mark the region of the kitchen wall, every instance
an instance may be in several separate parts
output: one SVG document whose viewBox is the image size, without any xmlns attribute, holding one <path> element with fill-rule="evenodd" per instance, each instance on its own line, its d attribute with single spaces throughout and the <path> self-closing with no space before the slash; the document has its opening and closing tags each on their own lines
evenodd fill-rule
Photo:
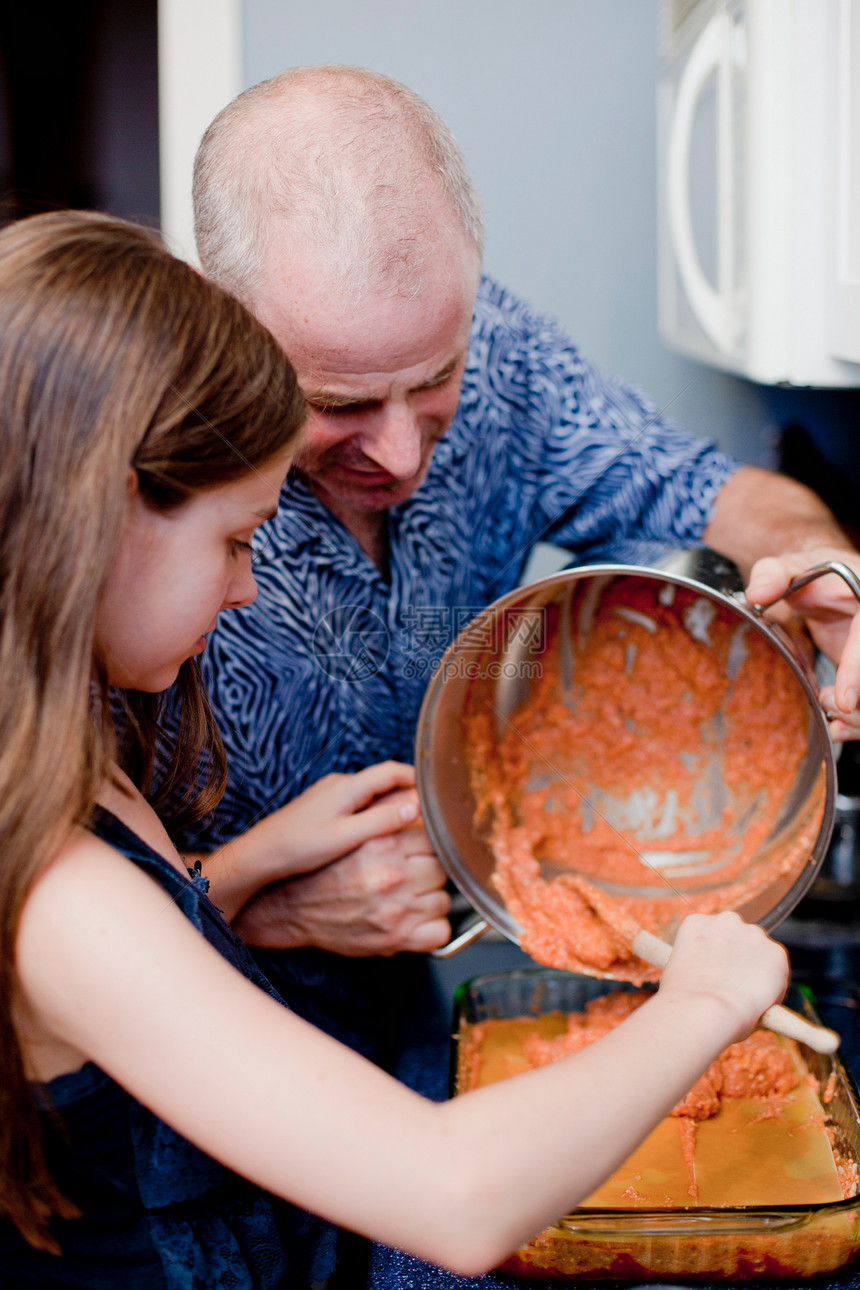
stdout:
<svg viewBox="0 0 860 1290">
<path fill-rule="evenodd" d="M 668 351 L 656 330 L 656 174 L 655 91 L 658 56 L 658 0 L 430 0 L 290 0 L 243 0 L 244 86 L 289 66 L 328 61 L 361 64 L 396 76 L 427 98 L 445 117 L 463 147 L 483 200 L 488 231 L 486 269 L 525 297 L 562 320 L 572 336 L 606 373 L 621 375 L 643 387 L 658 405 L 697 433 L 712 435 L 745 461 L 777 466 L 784 427 L 791 426 L 788 466 L 832 484 L 841 493 L 839 505 L 850 511 L 860 498 L 860 455 L 854 445 L 859 392 L 774 390 L 714 370 Z"/>
</svg>

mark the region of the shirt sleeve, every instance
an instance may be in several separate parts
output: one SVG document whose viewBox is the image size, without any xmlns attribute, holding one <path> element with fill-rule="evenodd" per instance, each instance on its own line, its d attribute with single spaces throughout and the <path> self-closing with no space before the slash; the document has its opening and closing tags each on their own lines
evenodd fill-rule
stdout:
<svg viewBox="0 0 860 1290">
<path fill-rule="evenodd" d="M 717 494 L 740 464 L 719 450 L 714 441 L 694 436 L 664 416 L 635 388 L 619 379 L 605 379 L 552 321 L 503 294 L 504 343 L 497 330 L 493 353 L 493 381 L 502 388 L 511 409 L 510 464 L 519 477 L 527 507 L 520 517 L 528 544 L 545 540 L 572 549 L 578 562 L 613 561 L 646 563 L 671 548 L 697 546 L 710 517 Z"/>
</svg>

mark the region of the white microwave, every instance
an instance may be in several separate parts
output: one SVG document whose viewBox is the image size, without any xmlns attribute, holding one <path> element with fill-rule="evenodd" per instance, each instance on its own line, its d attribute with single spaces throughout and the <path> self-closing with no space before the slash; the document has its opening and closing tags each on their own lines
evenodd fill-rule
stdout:
<svg viewBox="0 0 860 1290">
<path fill-rule="evenodd" d="M 679 351 L 763 383 L 826 387 L 860 387 L 860 0 L 663 0 L 661 19 L 661 65 L 658 92 L 658 322 L 663 340 Z"/>
</svg>

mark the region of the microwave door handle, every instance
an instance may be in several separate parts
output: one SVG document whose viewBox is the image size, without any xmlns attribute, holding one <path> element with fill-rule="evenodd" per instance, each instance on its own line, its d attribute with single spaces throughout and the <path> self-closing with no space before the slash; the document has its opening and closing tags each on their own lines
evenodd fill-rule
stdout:
<svg viewBox="0 0 860 1290">
<path fill-rule="evenodd" d="M 732 258 L 731 103 L 730 52 L 732 48 L 731 18 L 724 10 L 712 17 L 700 34 L 685 63 L 679 80 L 668 140 L 667 159 L 667 200 L 670 235 L 680 278 L 690 306 L 703 330 L 721 353 L 730 353 L 733 347 L 731 292 Z M 696 107 L 708 78 L 715 70 L 717 75 L 717 110 L 718 290 L 709 282 L 702 270 L 695 247 L 690 208 L 690 160 L 693 123 Z"/>
</svg>

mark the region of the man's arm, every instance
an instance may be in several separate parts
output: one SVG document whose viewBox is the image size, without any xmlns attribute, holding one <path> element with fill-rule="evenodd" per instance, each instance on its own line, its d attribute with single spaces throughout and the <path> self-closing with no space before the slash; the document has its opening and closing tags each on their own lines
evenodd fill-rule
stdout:
<svg viewBox="0 0 860 1290">
<path fill-rule="evenodd" d="M 807 487 L 789 478 L 753 466 L 743 466 L 728 480 L 718 494 L 710 520 L 704 532 L 704 543 L 734 560 L 745 576 L 749 575 L 755 562 L 763 557 L 803 553 L 818 548 L 829 548 L 849 552 L 854 550 L 852 544 L 826 505 Z M 816 562 L 811 559 L 805 568 Z"/>
</svg>

